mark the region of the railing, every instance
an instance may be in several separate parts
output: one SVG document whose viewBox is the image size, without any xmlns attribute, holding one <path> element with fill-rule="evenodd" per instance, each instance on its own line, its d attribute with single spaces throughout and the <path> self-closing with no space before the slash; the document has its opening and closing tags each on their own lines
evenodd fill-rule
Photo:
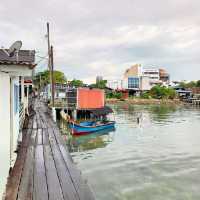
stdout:
<svg viewBox="0 0 200 200">
<path fill-rule="evenodd" d="M 19 124 L 20 130 L 22 130 L 25 118 L 24 105 L 23 103 L 20 103 L 19 108 Z"/>
</svg>

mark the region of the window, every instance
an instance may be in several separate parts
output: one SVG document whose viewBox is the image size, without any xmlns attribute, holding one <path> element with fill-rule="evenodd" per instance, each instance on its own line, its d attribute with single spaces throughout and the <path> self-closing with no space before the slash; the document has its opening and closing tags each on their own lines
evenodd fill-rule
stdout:
<svg viewBox="0 0 200 200">
<path fill-rule="evenodd" d="M 128 78 L 128 88 L 130 89 L 135 88 L 139 89 L 139 78 L 137 77 L 132 77 Z"/>
</svg>

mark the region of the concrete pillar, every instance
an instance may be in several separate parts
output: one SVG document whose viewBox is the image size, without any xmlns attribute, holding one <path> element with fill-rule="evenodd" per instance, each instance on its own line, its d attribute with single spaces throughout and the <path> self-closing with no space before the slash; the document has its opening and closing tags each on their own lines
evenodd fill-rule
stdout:
<svg viewBox="0 0 200 200">
<path fill-rule="evenodd" d="M 56 116 L 56 108 L 54 107 L 52 107 L 52 112 L 53 120 L 56 122 L 57 121 Z"/>
<path fill-rule="evenodd" d="M 27 105 L 29 105 L 29 85 L 27 85 Z"/>
<path fill-rule="evenodd" d="M 73 110 L 73 118 L 76 122 L 77 118 L 77 110 L 75 110 L 77 109 Z"/>
<path fill-rule="evenodd" d="M 21 102 L 24 103 L 24 77 L 21 77 Z"/>
</svg>

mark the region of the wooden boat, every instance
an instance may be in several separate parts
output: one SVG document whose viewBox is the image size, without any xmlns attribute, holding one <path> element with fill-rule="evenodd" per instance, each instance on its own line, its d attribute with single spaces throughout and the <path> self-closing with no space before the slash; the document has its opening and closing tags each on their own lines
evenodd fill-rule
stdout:
<svg viewBox="0 0 200 200">
<path fill-rule="evenodd" d="M 71 121 L 70 124 L 70 128 L 72 132 L 72 134 L 77 135 L 82 135 L 91 133 L 107 129 L 114 128 L 115 126 L 115 121 L 98 122 L 92 121 L 85 121 L 78 124 L 74 122 Z"/>
</svg>

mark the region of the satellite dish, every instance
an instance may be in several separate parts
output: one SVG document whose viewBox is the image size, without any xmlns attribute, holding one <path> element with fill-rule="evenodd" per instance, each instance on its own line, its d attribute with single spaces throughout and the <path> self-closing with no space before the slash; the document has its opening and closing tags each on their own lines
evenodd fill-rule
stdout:
<svg viewBox="0 0 200 200">
<path fill-rule="evenodd" d="M 22 46 L 22 41 L 18 41 L 14 42 L 8 50 L 9 57 L 10 57 L 14 56 L 15 52 L 18 52 Z"/>
</svg>

